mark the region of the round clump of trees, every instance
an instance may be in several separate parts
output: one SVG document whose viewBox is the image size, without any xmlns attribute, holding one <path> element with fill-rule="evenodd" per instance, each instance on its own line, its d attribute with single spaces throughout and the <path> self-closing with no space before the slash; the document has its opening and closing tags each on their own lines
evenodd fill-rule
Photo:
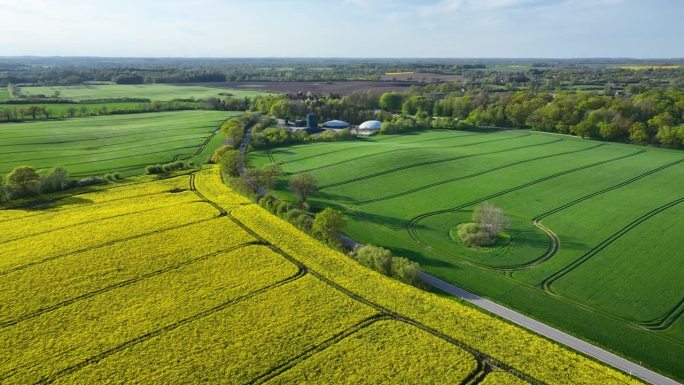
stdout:
<svg viewBox="0 0 684 385">
<path fill-rule="evenodd" d="M 459 224 L 456 232 L 459 240 L 469 247 L 485 247 L 494 245 L 501 233 L 510 228 L 510 221 L 502 209 L 495 206 L 489 202 L 485 202 L 482 206 L 478 207 L 473 213 L 472 222 Z"/>
</svg>

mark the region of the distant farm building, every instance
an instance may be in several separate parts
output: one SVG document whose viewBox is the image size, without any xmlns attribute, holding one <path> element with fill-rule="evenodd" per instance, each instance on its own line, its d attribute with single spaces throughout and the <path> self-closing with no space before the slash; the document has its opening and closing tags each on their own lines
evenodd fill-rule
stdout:
<svg viewBox="0 0 684 385">
<path fill-rule="evenodd" d="M 372 121 L 367 121 L 362 123 L 359 127 L 360 130 L 370 130 L 374 131 L 376 130 L 380 130 L 382 123 L 382 122 L 375 120 L 370 120 Z"/>
<path fill-rule="evenodd" d="M 323 125 L 324 128 L 331 129 L 342 129 L 349 128 L 350 124 L 344 121 L 338 120 L 330 120 L 332 121 L 325 122 Z"/>
</svg>

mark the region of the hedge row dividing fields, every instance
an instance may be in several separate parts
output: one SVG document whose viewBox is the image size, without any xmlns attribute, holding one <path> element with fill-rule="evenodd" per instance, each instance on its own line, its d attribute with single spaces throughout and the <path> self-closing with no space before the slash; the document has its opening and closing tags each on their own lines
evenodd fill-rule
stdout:
<svg viewBox="0 0 684 385">
<path fill-rule="evenodd" d="M 598 142 L 541 133 L 513 131 L 485 132 L 480 133 L 432 131 L 411 135 L 381 136 L 351 142 L 284 147 L 273 151 L 274 161 L 281 163 L 288 176 L 308 172 L 318 180 L 321 192 L 309 201 L 314 208 L 333 207 L 342 210 L 350 220 L 345 233 L 359 242 L 383 246 L 419 262 L 428 273 L 510 306 L 681 380 L 684 362 L 675 358 L 684 355 L 684 292 L 681 226 L 677 222 L 684 179 L 684 156 L 680 151 Z M 470 221 L 473 210 L 486 200 L 505 210 L 512 222 L 508 240 L 491 248 L 469 248 L 450 235 L 459 224 Z M 274 193 L 286 201 L 295 199 L 283 179 Z M 266 152 L 256 152 L 249 161 L 256 166 L 270 161 Z"/>
<path fill-rule="evenodd" d="M 220 145 L 222 138 L 216 134 L 222 121 L 239 113 L 235 112 L 204 111 L 172 112 L 102 116 L 66 120 L 8 124 L 0 125 L 0 150 L 5 156 L 0 161 L 0 174 L 8 174 L 15 166 L 28 165 L 38 168 L 50 168 L 56 166 L 65 166 L 74 176 L 89 176 L 118 171 L 125 175 L 142 174 L 147 164 L 166 163 L 177 160 L 195 160 L 202 163 Z"/>
<path fill-rule="evenodd" d="M 147 180 L 75 195 L 69 205 L 60 205 L 61 199 L 43 211 L 18 208 L 0 211 L 1 229 L 19 228 L 0 240 L 1 260 L 4 269 L 0 281 L 0 344 L 0 382 L 10 384 L 52 383 L 79 384 L 114 383 L 223 383 L 240 384 L 285 383 L 469 383 L 483 380 L 487 383 L 533 384 L 622 384 L 639 382 L 546 340 L 465 306 L 392 280 L 360 266 L 346 256 L 328 248 L 225 187 L 215 167 L 165 180 Z"/>
</svg>

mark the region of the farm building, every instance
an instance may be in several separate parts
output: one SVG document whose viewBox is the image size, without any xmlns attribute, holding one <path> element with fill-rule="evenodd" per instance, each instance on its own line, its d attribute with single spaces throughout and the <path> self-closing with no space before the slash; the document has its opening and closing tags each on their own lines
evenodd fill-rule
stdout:
<svg viewBox="0 0 684 385">
<path fill-rule="evenodd" d="M 375 120 L 370 120 L 372 121 L 367 121 L 362 123 L 359 127 L 360 130 L 380 130 L 382 123 L 382 122 Z"/>
<path fill-rule="evenodd" d="M 325 122 L 323 125 L 324 128 L 333 129 L 342 129 L 349 128 L 350 124 L 344 121 L 338 120 L 330 120 L 332 121 Z"/>
</svg>

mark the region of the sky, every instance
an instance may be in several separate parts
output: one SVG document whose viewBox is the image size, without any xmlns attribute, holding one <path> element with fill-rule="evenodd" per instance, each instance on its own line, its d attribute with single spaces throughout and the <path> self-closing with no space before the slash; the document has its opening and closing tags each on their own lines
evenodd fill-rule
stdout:
<svg viewBox="0 0 684 385">
<path fill-rule="evenodd" d="M 0 56 L 34 55 L 39 56 L 196 57 L 317 57 L 538 58 L 619 57 L 642 58 L 684 58 L 684 0 L 338 0 L 10 0 L 0 0 Z"/>
</svg>

